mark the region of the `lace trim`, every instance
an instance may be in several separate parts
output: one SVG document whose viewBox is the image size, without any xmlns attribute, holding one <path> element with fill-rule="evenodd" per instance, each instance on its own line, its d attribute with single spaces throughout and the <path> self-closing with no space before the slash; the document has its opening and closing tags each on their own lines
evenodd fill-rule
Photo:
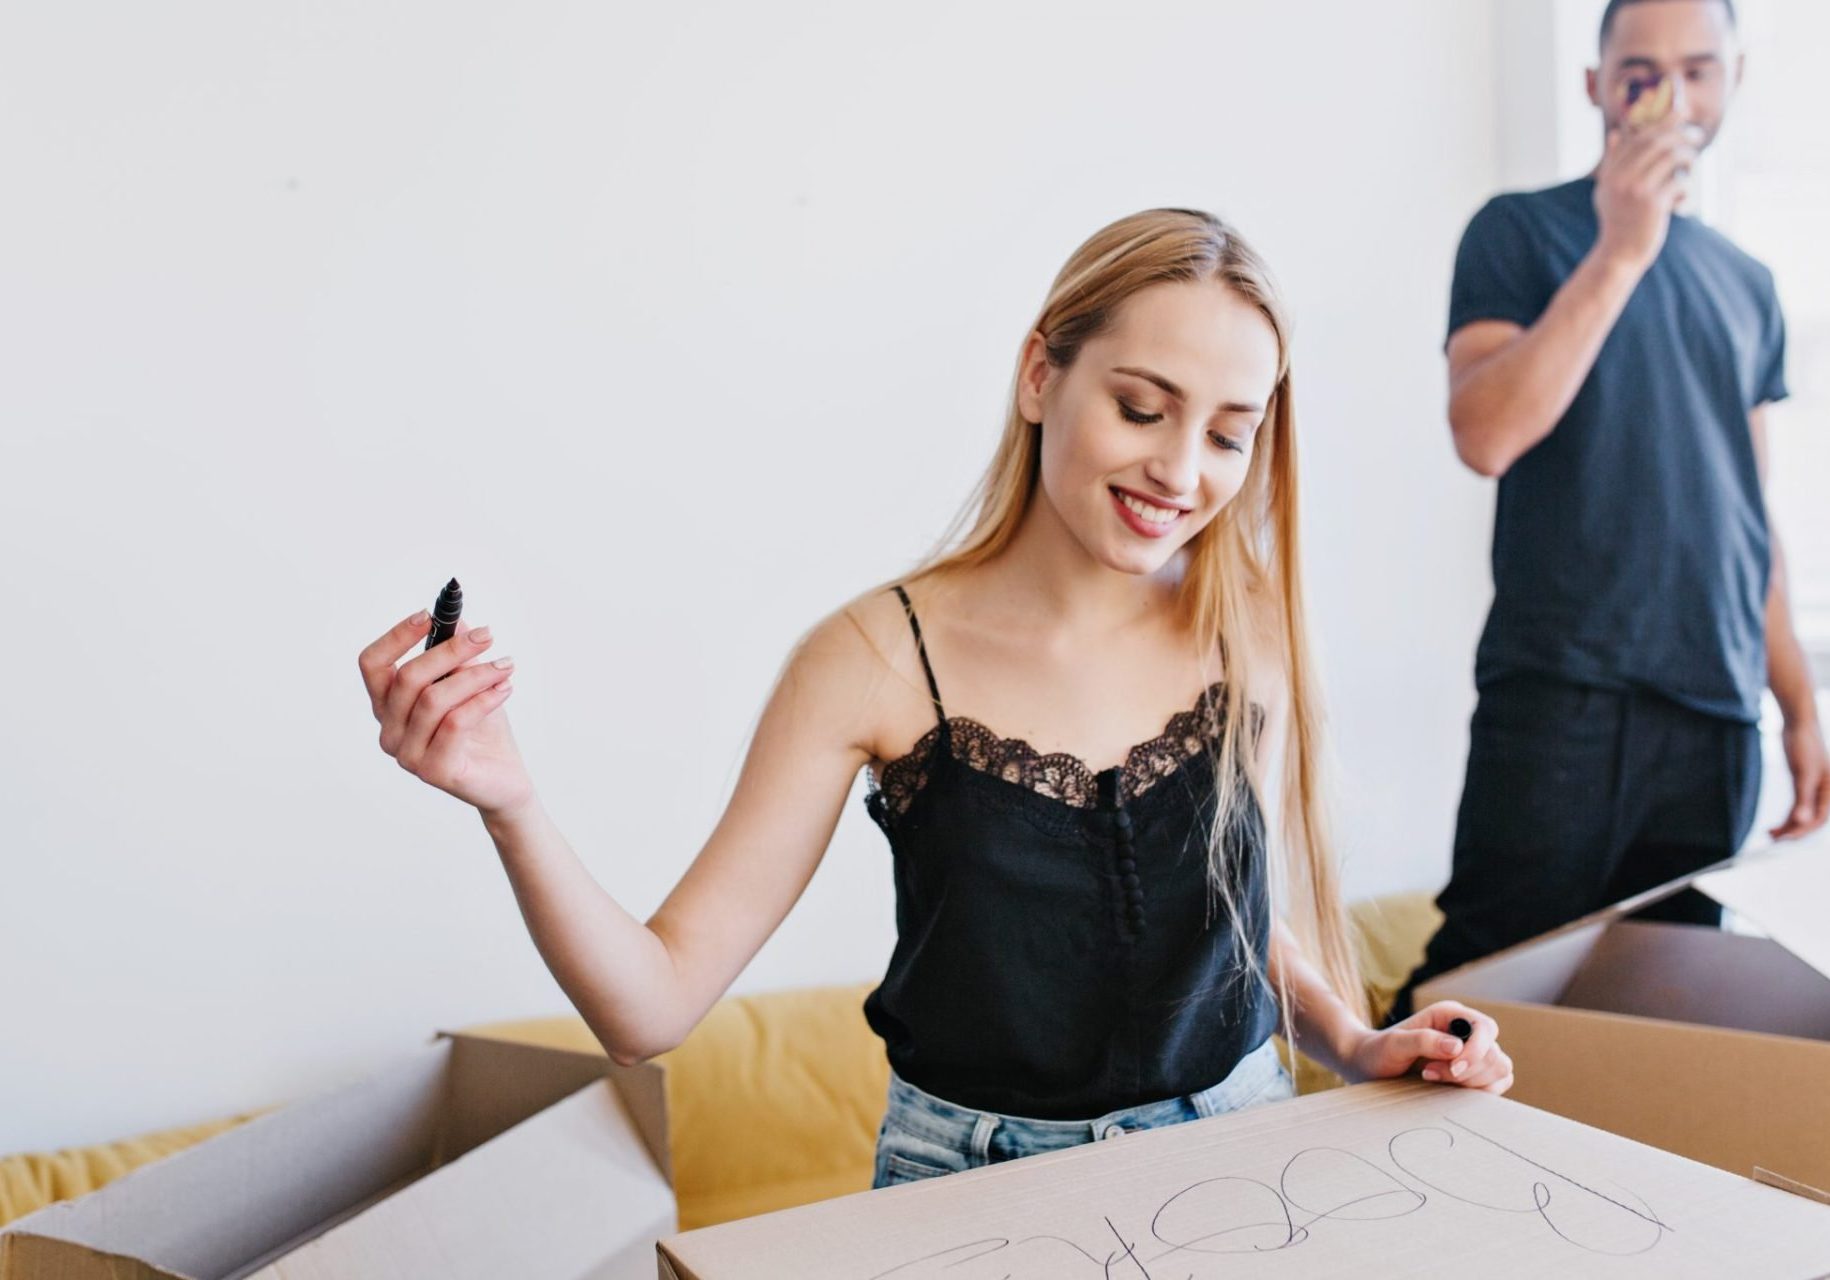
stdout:
<svg viewBox="0 0 1830 1280">
<path fill-rule="evenodd" d="M 1093 808 L 1098 798 L 1097 772 L 1071 753 L 1040 753 L 1022 739 L 1001 737 L 979 722 L 966 717 L 947 717 L 953 757 L 977 771 L 995 776 L 1076 808 Z M 1125 799 L 1136 797 L 1173 774 L 1220 735 L 1225 682 L 1217 681 L 1200 694 L 1194 706 L 1171 716 L 1160 735 L 1131 747 L 1119 772 L 1119 793 Z M 928 781 L 942 726 L 935 725 L 907 753 L 883 766 L 881 782 L 870 785 L 867 799 L 897 815 L 904 813 Z M 1253 707 L 1254 728 L 1259 724 L 1259 708 Z"/>
</svg>

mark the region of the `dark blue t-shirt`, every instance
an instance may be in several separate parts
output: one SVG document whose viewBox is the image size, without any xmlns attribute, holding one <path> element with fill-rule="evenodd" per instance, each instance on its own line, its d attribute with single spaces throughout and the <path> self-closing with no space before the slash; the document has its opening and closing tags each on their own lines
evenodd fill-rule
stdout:
<svg viewBox="0 0 1830 1280">
<path fill-rule="evenodd" d="M 1785 397 L 1784 326 L 1770 271 L 1719 233 L 1687 216 L 1673 216 L 1665 246 L 1631 296 L 1569 408 L 1548 436 L 1519 458 L 1499 479 L 1492 557 L 1495 597 L 1476 655 L 1477 687 L 1523 670 L 1611 688 L 1649 688 L 1704 713 L 1755 722 L 1766 677 L 1764 613 L 1770 568 L 1769 534 L 1748 421 L 1750 408 Z M 1496 196 L 1476 213 L 1459 244 L 1447 332 L 1482 318 L 1532 325 L 1597 239 L 1592 177 L 1542 190 Z"/>
</svg>

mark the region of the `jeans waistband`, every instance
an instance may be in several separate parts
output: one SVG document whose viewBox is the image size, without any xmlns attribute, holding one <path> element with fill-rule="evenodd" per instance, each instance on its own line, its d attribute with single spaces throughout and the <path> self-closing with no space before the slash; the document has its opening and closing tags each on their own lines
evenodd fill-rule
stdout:
<svg viewBox="0 0 1830 1280">
<path fill-rule="evenodd" d="M 1043 1140 L 1099 1139 L 1114 1125 L 1127 1130 L 1156 1127 L 1186 1120 L 1189 1107 L 1201 1118 L 1236 1110 L 1255 1096 L 1284 1069 L 1273 1042 L 1269 1039 L 1245 1055 L 1224 1079 L 1196 1093 L 1139 1104 L 1082 1120 L 1052 1120 L 981 1111 L 952 1103 L 922 1090 L 890 1071 L 889 1105 L 902 1125 L 946 1147 L 964 1150 L 973 1137 L 994 1128 L 1021 1130 Z"/>
</svg>

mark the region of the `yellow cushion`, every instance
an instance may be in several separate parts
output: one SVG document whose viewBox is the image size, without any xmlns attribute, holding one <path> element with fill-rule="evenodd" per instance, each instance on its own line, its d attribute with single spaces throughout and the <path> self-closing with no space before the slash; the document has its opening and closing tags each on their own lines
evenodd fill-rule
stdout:
<svg viewBox="0 0 1830 1280">
<path fill-rule="evenodd" d="M 862 1002 L 872 983 L 730 997 L 720 1001 L 681 1046 L 658 1059 L 665 1067 L 675 1185 L 682 1228 L 693 1228 L 868 1188 L 888 1077 L 882 1046 L 863 1021 Z M 15 1156 L 0 1161 L 0 1224 L 50 1202 L 92 1190 L 119 1174 L 251 1118 L 246 1115 L 124 1142 L 46 1155 Z M 1360 959 L 1374 1013 L 1382 1013 L 1418 959 L 1440 919 L 1428 895 L 1417 892 L 1364 901 L 1352 907 Z M 473 1033 L 594 1053 L 602 1050 L 581 1019 L 571 1015 L 478 1025 Z M 1296 1066 L 1299 1090 L 1312 1093 L 1340 1082 L 1303 1057 Z"/>
<path fill-rule="evenodd" d="M 1356 937 L 1356 950 L 1375 1022 L 1381 1021 L 1401 986 L 1423 958 L 1427 943 L 1444 920 L 1430 893 L 1413 892 L 1388 895 L 1355 903 L 1350 909 Z"/>
</svg>

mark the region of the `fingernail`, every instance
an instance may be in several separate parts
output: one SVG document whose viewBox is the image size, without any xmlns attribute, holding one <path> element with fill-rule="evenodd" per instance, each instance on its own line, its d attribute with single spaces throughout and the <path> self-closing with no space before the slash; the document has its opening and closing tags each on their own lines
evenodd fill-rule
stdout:
<svg viewBox="0 0 1830 1280">
<path fill-rule="evenodd" d="M 490 632 L 488 627 L 480 627 L 472 630 L 467 634 L 471 641 L 479 644 L 487 642 L 490 638 Z"/>
<path fill-rule="evenodd" d="M 503 657 L 492 662 L 492 666 L 498 669 L 505 670 L 511 669 L 514 665 L 514 659 L 511 657 Z"/>
<path fill-rule="evenodd" d="M 1462 1042 L 1459 1038 L 1448 1036 L 1443 1039 L 1442 1047 L 1445 1053 L 1451 1055 L 1459 1053 L 1463 1046 Z"/>
<path fill-rule="evenodd" d="M 410 624 L 416 627 L 425 625 L 429 619 L 429 612 L 423 609 L 410 618 Z"/>
<path fill-rule="evenodd" d="M 1451 1064 L 1450 1070 L 1452 1075 L 1458 1078 L 1466 1073 L 1468 1065 L 1465 1060 L 1457 1060 Z"/>
<path fill-rule="evenodd" d="M 1439 1080 L 1439 1074 L 1435 1067 L 1427 1067 L 1421 1072 L 1422 1076 L 1425 1080 L 1434 1081 Z"/>
</svg>

